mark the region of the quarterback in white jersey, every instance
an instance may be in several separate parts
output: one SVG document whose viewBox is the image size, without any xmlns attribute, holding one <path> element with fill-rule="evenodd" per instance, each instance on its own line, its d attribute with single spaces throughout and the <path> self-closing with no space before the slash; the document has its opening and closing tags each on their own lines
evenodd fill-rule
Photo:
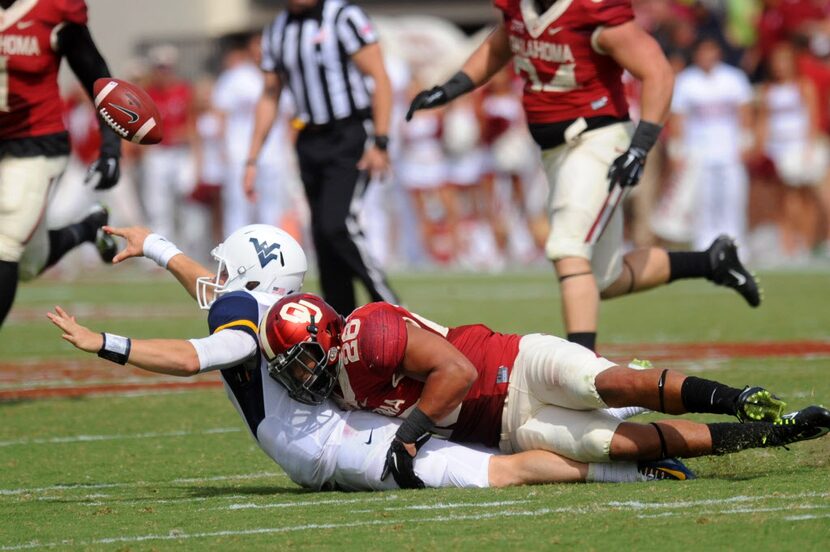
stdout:
<svg viewBox="0 0 830 552">
<path fill-rule="evenodd" d="M 212 252 L 220 264 L 215 275 L 188 257 L 165 238 L 141 228 L 108 229 L 111 233 L 127 238 L 127 248 L 116 257 L 116 263 L 133 256 L 146 256 L 172 272 L 201 306 L 209 308 L 210 337 L 200 339 L 176 340 L 133 339 L 89 330 L 58 306 L 48 317 L 64 332 L 62 337 L 80 349 L 121 364 L 130 364 L 149 371 L 180 376 L 190 376 L 218 369 L 230 399 L 264 452 L 274 459 L 297 484 L 311 489 L 378 490 L 399 488 L 395 478 L 384 476 L 389 448 L 402 421 L 366 411 L 344 412 L 328 399 L 318 406 L 304 405 L 289 398 L 288 392 L 270 376 L 268 364 L 260 353 L 256 330 L 262 314 L 281 297 L 300 289 L 307 264 L 299 245 L 281 230 L 265 225 L 252 225 L 235 232 Z M 433 438 L 421 448 L 413 468 L 428 487 L 496 487 L 536 483 L 595 481 L 640 481 L 648 479 L 674 478 L 678 466 L 657 464 L 641 465 L 630 463 L 587 464 L 566 459 L 550 452 L 539 450 L 499 456 L 495 450 L 475 449 Z"/>
</svg>

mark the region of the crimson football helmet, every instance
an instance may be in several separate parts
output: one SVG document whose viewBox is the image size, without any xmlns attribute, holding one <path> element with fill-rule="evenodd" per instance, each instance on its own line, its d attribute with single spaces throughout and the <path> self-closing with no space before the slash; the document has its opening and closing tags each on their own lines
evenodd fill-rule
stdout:
<svg viewBox="0 0 830 552">
<path fill-rule="evenodd" d="M 288 390 L 290 397 L 304 404 L 319 405 L 330 395 L 336 385 L 340 364 L 339 355 L 340 333 L 343 328 L 343 319 L 336 311 L 319 297 L 308 293 L 288 295 L 271 306 L 264 316 L 259 328 L 259 334 L 262 351 L 268 362 L 269 374 Z"/>
</svg>

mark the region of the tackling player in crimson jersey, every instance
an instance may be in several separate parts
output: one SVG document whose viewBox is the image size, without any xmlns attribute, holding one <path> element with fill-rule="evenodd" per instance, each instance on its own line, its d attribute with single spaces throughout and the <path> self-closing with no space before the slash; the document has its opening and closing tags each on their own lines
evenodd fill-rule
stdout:
<svg viewBox="0 0 830 552">
<path fill-rule="evenodd" d="M 630 0 L 493 0 L 504 19 L 450 81 L 420 93 L 412 102 L 407 119 L 417 110 L 441 106 L 485 83 L 512 59 L 517 72 L 524 78 L 523 103 L 531 134 L 540 148 L 551 192 L 549 206 L 551 229 L 545 249 L 557 272 L 563 300 L 563 315 L 569 339 L 594 350 L 600 300 L 648 289 L 682 278 L 702 277 L 737 290 L 753 307 L 761 303 L 756 279 L 741 265 L 734 242 L 722 235 L 704 252 L 671 252 L 658 248 L 644 248 L 622 254 L 623 216 L 617 206 L 640 178 L 647 154 L 656 142 L 669 109 L 673 85 L 673 71 L 656 41 L 636 24 Z M 642 82 L 641 119 L 633 131 L 621 79 L 624 69 Z"/>
<path fill-rule="evenodd" d="M 63 56 L 91 98 L 95 79 L 109 76 L 109 70 L 91 38 L 87 25 L 87 6 L 83 0 L 0 0 L 0 325 L 5 318 L 14 300 L 18 279 L 31 279 L 58 261 L 66 252 L 83 242 L 96 242 L 103 260 L 109 261 L 115 253 L 115 242 L 99 230 L 109 219 L 106 210 L 99 205 L 82 221 L 59 230 L 48 230 L 43 220 L 50 192 L 65 168 L 69 151 L 69 138 L 64 125 L 57 76 Z M 120 139 L 101 121 L 102 140 L 99 157 L 91 166 L 86 181 L 96 189 L 106 189 L 116 184 L 119 174 Z"/>
<path fill-rule="evenodd" d="M 341 323 L 334 309 L 312 294 L 291 294 L 270 307 L 258 329 L 271 376 L 286 387 L 293 398 L 311 403 L 324 400 L 336 379 L 344 406 L 370 410 L 384 415 L 406 417 L 387 453 L 387 469 L 399 480 L 418 487 L 417 478 L 411 471 L 412 459 L 434 430 L 449 429 L 451 440 L 497 445 L 505 453 L 542 449 L 582 462 L 636 461 L 732 453 L 748 448 L 778 446 L 822 436 L 830 430 L 830 410 L 815 406 L 781 417 L 784 403 L 760 387 L 737 388 L 668 370 L 623 368 L 577 344 L 544 334 L 515 335 L 499 334 L 482 325 L 445 328 L 397 306 L 377 302 L 357 309 Z M 755 423 L 702 424 L 683 420 L 664 420 L 650 424 L 625 422 L 606 409 L 639 407 L 670 414 L 697 412 L 732 415 Z"/>
</svg>

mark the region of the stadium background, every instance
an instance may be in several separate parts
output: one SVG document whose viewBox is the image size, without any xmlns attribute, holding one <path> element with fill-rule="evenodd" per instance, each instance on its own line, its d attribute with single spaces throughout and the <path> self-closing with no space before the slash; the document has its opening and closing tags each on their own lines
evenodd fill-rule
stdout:
<svg viewBox="0 0 830 552">
<path fill-rule="evenodd" d="M 684 484 L 548 486 L 497 491 L 448 491 L 316 495 L 302 492 L 250 441 L 214 376 L 183 380 L 143 373 L 86 357 L 62 342 L 43 314 L 59 303 L 92 327 L 134 337 L 186 338 L 205 334 L 205 321 L 174 281 L 146 260 L 105 268 L 90 247 L 74 254 L 40 280 L 22 286 L 0 342 L 0 549 L 212 549 L 288 547 L 322 549 L 503 548 L 505 544 L 527 548 L 685 550 L 694 548 L 823 550 L 830 536 L 829 461 L 826 439 L 782 450 L 764 450 L 688 462 L 701 479 Z M 828 293 L 827 210 L 830 187 L 826 174 L 803 192 L 813 223 L 802 229 L 782 216 L 786 196 L 794 190 L 776 178 L 768 162 L 756 160 L 751 172 L 748 235 L 744 250 L 750 265 L 759 269 L 766 296 L 762 309 L 753 310 L 705 283 L 689 282 L 603 304 L 601 352 L 623 363 L 636 356 L 739 386 L 755 381 L 787 398 L 791 409 L 830 401 L 830 297 Z M 460 196 L 463 234 L 477 239 L 456 245 L 444 221 L 446 207 L 439 196 L 427 200 L 429 220 L 435 223 L 434 252 L 425 250 L 410 194 L 392 178 L 366 208 L 376 253 L 384 258 L 405 301 L 420 314 L 449 325 L 483 322 L 507 332 L 562 331 L 554 275 L 532 240 L 544 206 L 545 183 L 529 178 L 524 211 L 510 201 L 513 191 L 503 178 L 495 187 L 510 230 L 506 252 L 500 255 L 492 224 L 475 215 L 470 197 Z M 117 77 L 144 79 L 150 54 L 163 58 L 176 48 L 175 72 L 187 81 L 198 83 L 219 71 L 227 36 L 266 25 L 280 1 L 208 0 L 89 0 L 92 32 Z M 759 92 L 766 78 L 761 63 L 769 38 L 793 38 L 827 108 L 830 20 L 784 16 L 774 10 L 804 4 L 826 9 L 826 2 L 733 0 L 699 3 L 634 0 L 640 21 L 659 37 L 677 64 L 686 59 L 697 31 L 716 37 L 727 47 L 728 60 L 743 67 Z M 425 36 L 443 55 L 427 47 L 418 59 L 441 59 L 445 65 L 421 68 L 435 82 L 460 63 L 479 31 L 496 17 L 485 0 L 397 2 L 360 1 L 381 23 L 388 52 L 417 55 L 400 37 Z M 629 227 L 631 244 L 660 240 L 650 222 L 673 182 L 664 142 L 650 158 L 652 177 L 641 183 Z M 144 150 L 127 151 L 124 179 L 116 190 L 100 195 L 119 224 L 147 223 L 141 197 Z M 185 184 L 176 194 L 182 210 L 174 239 L 204 259 L 212 242 L 208 215 Z M 68 172 L 50 222 L 57 227 L 92 200 L 81 187 L 84 164 L 80 158 Z M 283 182 L 295 211 L 283 221 L 302 237 L 306 218 L 297 179 Z M 75 131 L 90 127 L 84 102 L 77 105 Z M 781 238 L 786 231 L 809 238 L 793 247 Z M 457 142 L 469 145 L 471 137 L 458 133 Z M 72 80 L 65 78 L 67 97 L 73 94 Z M 306 289 L 317 290 L 313 276 Z"/>
</svg>

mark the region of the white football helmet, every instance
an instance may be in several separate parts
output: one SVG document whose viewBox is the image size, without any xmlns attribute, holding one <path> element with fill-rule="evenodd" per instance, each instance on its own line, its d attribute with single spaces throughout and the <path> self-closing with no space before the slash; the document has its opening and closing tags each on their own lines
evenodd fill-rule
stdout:
<svg viewBox="0 0 830 552">
<path fill-rule="evenodd" d="M 286 232 L 274 226 L 262 224 L 252 224 L 244 227 L 234 232 L 211 252 L 218 265 L 215 277 L 202 277 L 197 280 L 197 299 L 201 309 L 209 309 L 213 302 L 225 293 L 242 290 L 272 293 L 282 296 L 300 291 L 308 265 L 305 253 L 297 242 Z"/>
</svg>

